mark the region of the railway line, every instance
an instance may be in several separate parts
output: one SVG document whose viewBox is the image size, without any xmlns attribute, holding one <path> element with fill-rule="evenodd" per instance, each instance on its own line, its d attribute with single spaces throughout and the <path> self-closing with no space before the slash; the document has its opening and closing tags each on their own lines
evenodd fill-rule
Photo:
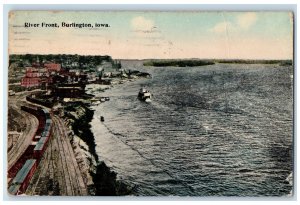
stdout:
<svg viewBox="0 0 300 205">
<path fill-rule="evenodd" d="M 16 142 L 9 151 L 8 154 L 8 169 L 12 168 L 11 167 L 17 160 L 25 151 L 28 146 L 30 145 L 31 141 L 30 135 L 32 137 L 37 129 L 38 125 L 38 121 L 36 118 L 30 117 L 29 116 L 22 113 L 23 114 L 19 113 L 22 115 L 26 125 L 26 128 L 22 135 L 19 136 L 18 139 L 14 139 L 16 140 Z"/>
<path fill-rule="evenodd" d="M 63 165 L 65 169 L 64 170 L 67 175 L 68 175 L 67 179 L 69 179 L 70 185 L 72 192 L 73 195 L 87 195 L 87 189 L 85 184 L 77 162 L 72 147 L 68 138 L 68 134 L 65 126 L 61 119 L 55 116 L 53 117 L 54 123 L 54 125 L 58 127 L 57 128 L 58 133 L 57 133 L 60 138 L 58 139 L 57 137 L 57 141 L 59 148 L 60 146 L 60 156 L 65 156 L 61 158 L 62 165 Z"/>
<path fill-rule="evenodd" d="M 11 100 L 9 100 L 9 109 L 12 109 L 16 111 L 20 117 L 26 126 L 25 125 L 25 129 L 23 132 L 18 138 L 13 140 L 17 142 L 11 147 L 7 154 L 8 169 L 10 169 L 12 166 L 25 151 L 28 146 L 30 145 L 32 136 L 33 136 L 37 129 L 38 125 L 38 120 L 36 117 L 25 112 L 20 110 L 20 107 L 25 104 L 22 100 L 26 98 L 22 95 L 18 95 L 20 96 L 16 96 Z"/>
<path fill-rule="evenodd" d="M 68 137 L 68 131 L 63 122 L 60 118 L 54 115 L 50 115 L 49 111 L 45 107 L 26 102 L 24 94 L 19 96 L 15 96 L 11 105 L 10 109 L 15 109 L 18 114 L 24 118 L 26 127 L 22 138 L 19 138 L 8 153 L 8 177 L 10 177 L 8 181 L 8 189 L 11 194 L 42 195 L 77 196 L 84 196 L 88 195 L 87 186 L 83 178 L 72 147 Z"/>
<path fill-rule="evenodd" d="M 72 196 L 85 196 L 88 194 L 86 184 L 85 184 L 77 162 L 72 148 L 68 138 L 67 131 L 63 123 L 57 116 L 53 116 L 53 122 L 52 137 L 50 141 L 44 157 L 41 162 L 25 194 L 32 195 L 49 195 Z"/>
<path fill-rule="evenodd" d="M 22 154 L 16 161 L 8 170 L 8 187 L 9 193 L 14 195 L 17 194 L 23 194 L 26 190 L 33 175 L 42 157 L 47 146 L 48 141 L 50 137 L 50 133 L 52 125 L 52 122 L 50 114 L 48 110 L 39 108 L 40 107 L 35 107 L 21 106 L 21 110 L 22 110 L 33 115 L 37 118 L 39 122 L 38 127 L 35 132 L 33 136 L 27 136 L 31 143 L 30 143 Z"/>
</svg>

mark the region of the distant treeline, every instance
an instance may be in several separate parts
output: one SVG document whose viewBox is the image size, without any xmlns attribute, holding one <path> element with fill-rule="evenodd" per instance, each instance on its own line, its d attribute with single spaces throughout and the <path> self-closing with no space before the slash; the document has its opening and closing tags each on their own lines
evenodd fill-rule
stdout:
<svg viewBox="0 0 300 205">
<path fill-rule="evenodd" d="M 239 64 L 275 64 L 288 65 L 292 65 L 293 61 L 291 60 L 251 60 L 233 59 L 229 60 L 225 59 L 227 60 L 216 60 L 214 61 L 218 63 L 222 63 Z"/>
<path fill-rule="evenodd" d="M 191 67 L 198 66 L 211 65 L 216 64 L 212 61 L 200 60 L 160 60 L 156 61 L 152 61 L 144 62 L 143 66 L 147 66 L 164 67 L 170 66 L 179 67 Z"/>
<path fill-rule="evenodd" d="M 221 63 L 240 64 L 273 64 L 288 65 L 292 65 L 294 61 L 290 60 L 251 60 L 231 59 L 225 59 L 201 60 L 196 60 L 190 59 L 192 60 L 153 60 L 147 61 L 142 64 L 145 66 L 164 67 L 172 66 L 177 67 L 190 67 L 197 66 L 212 65 L 216 63 Z"/>
</svg>

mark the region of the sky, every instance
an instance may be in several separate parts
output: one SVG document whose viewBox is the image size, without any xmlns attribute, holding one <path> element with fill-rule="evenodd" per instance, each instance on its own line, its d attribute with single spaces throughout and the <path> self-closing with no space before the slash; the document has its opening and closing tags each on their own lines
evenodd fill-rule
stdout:
<svg viewBox="0 0 300 205">
<path fill-rule="evenodd" d="M 92 55 L 109 55 L 116 59 L 172 59 L 176 58 L 225 59 L 293 59 L 293 14 L 288 12 L 190 12 L 100 12 L 26 11 L 12 11 L 9 15 L 9 54 L 69 54 Z M 109 27 L 91 28 L 71 28 L 61 27 L 62 22 L 69 23 L 109 24 Z M 24 23 L 57 23 L 60 28 L 33 27 L 25 28 Z"/>
</svg>

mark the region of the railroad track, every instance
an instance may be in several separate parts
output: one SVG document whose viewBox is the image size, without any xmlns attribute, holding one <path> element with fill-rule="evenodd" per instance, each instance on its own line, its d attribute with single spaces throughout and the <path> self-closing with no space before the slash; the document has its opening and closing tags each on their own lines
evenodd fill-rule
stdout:
<svg viewBox="0 0 300 205">
<path fill-rule="evenodd" d="M 26 96 L 30 93 L 35 92 L 37 91 L 33 91 L 29 92 L 23 93 L 13 96 L 9 96 L 9 107 L 10 109 L 14 109 L 25 121 L 25 130 L 24 130 L 22 135 L 18 137 L 16 144 L 15 143 L 7 153 L 7 159 L 8 165 L 7 170 L 9 170 L 17 161 L 24 153 L 29 145 L 30 145 L 33 137 L 39 125 L 39 121 L 38 120 L 35 116 L 21 110 L 21 106 L 28 106 L 35 105 L 36 107 L 40 107 L 48 109 L 48 108 L 36 104 L 30 103 L 26 101 Z"/>
<path fill-rule="evenodd" d="M 48 186 L 50 184 L 48 183 L 49 179 L 54 179 L 54 177 L 51 178 L 51 173 L 53 173 L 53 164 L 52 166 L 53 160 L 53 156 L 52 150 L 54 137 L 53 133 L 48 142 L 48 146 L 45 152 L 43 157 L 42 157 L 38 167 L 35 174 L 32 179 L 26 191 L 26 194 L 31 195 L 52 195 L 51 193 L 49 194 Z"/>
<path fill-rule="evenodd" d="M 63 122 L 56 116 L 52 116 L 53 123 L 52 132 L 52 136 L 50 140 L 47 148 L 43 158 L 26 192 L 29 195 L 49 195 L 72 196 L 84 196 L 88 195 L 86 186 L 84 182 L 77 162 L 67 135 Z M 47 185 L 53 186 L 49 191 Z"/>
<path fill-rule="evenodd" d="M 59 139 L 58 133 L 54 124 L 56 122 L 53 122 L 52 136 L 50 140 L 47 148 L 34 177 L 31 184 L 27 190 L 27 194 L 32 195 L 51 195 L 52 190 L 46 190 L 48 184 L 52 182 L 57 181 L 59 182 L 59 189 L 60 189 L 58 194 L 63 196 L 72 195 L 66 191 L 66 187 L 71 186 L 67 182 L 66 177 L 68 177 L 64 170 L 62 160 L 63 156 L 56 153 L 62 150 L 57 141 L 58 137 Z M 55 177 L 53 176 L 55 172 Z M 52 186 L 53 188 L 53 183 Z"/>
<path fill-rule="evenodd" d="M 8 170 L 10 169 L 19 158 L 25 151 L 26 149 L 30 144 L 32 140 L 32 138 L 38 126 L 38 119 L 34 116 L 25 112 L 21 111 L 20 107 L 16 104 L 18 101 L 20 104 L 20 98 L 21 97 L 17 98 L 15 102 L 17 102 L 11 104 L 10 109 L 14 109 L 25 121 L 26 126 L 24 131 L 22 135 L 18 137 L 16 144 L 15 143 L 7 154 L 8 166 Z"/>
<path fill-rule="evenodd" d="M 51 136 L 48 142 L 48 145 L 33 176 L 25 193 L 28 195 L 45 195 L 78 196 L 82 195 L 85 196 L 88 194 L 86 184 L 85 184 L 72 147 L 70 143 L 65 125 L 57 116 L 52 116 L 53 123 L 52 126 Z M 26 127 L 23 135 L 8 153 L 9 168 L 13 165 L 26 150 L 30 143 L 31 145 L 32 138 L 39 124 L 37 118 L 30 114 L 20 110 L 21 105 L 32 105 L 32 103 L 27 103 L 23 94 L 14 97 L 16 99 L 12 99 L 11 108 L 14 109 L 25 119 Z"/>
<path fill-rule="evenodd" d="M 65 165 L 65 169 L 68 173 L 70 180 L 72 192 L 75 195 L 87 195 L 87 191 L 86 186 L 82 177 L 82 175 L 74 154 L 73 150 L 69 141 L 67 132 L 64 123 L 57 117 L 55 116 L 53 117 L 55 124 L 57 123 L 58 132 L 60 137 L 61 138 L 57 140 L 59 145 L 62 149 L 63 158 Z"/>
<path fill-rule="evenodd" d="M 54 127 L 57 134 L 56 135 L 56 143 L 59 150 L 60 156 L 60 162 L 59 164 L 62 172 L 62 176 L 64 176 L 65 186 L 66 195 L 70 196 L 74 195 L 73 189 L 73 183 L 71 183 L 72 179 L 71 178 L 71 174 L 69 169 L 68 168 L 68 163 L 70 163 L 66 160 L 67 156 L 64 148 L 61 142 L 62 141 L 64 137 L 60 132 L 59 124 L 57 121 L 57 119 L 53 119 L 54 121 Z"/>
<path fill-rule="evenodd" d="M 47 158 L 48 156 L 48 152 L 45 152 L 43 157 L 42 158 L 40 163 L 39 164 L 38 168 L 35 172 L 35 174 L 31 180 L 31 181 L 26 191 L 26 194 L 29 195 L 43 195 L 39 193 L 42 189 L 41 185 L 44 183 L 39 183 L 43 180 L 43 176 L 45 176 L 48 170 L 48 162 Z"/>
</svg>

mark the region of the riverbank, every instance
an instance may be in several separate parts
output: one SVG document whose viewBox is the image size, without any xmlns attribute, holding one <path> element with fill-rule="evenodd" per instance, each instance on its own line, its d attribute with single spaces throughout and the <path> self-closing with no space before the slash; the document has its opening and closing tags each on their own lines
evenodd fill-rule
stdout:
<svg viewBox="0 0 300 205">
<path fill-rule="evenodd" d="M 88 190 L 88 194 L 94 196 L 112 196 L 129 195 L 131 192 L 130 187 L 122 182 L 117 180 L 117 174 L 111 170 L 104 162 L 99 160 L 99 156 L 97 154 L 95 150 L 96 145 L 95 142 L 95 138 L 91 130 L 90 122 L 93 118 L 94 114 L 93 110 L 90 109 L 88 105 L 81 103 L 74 103 L 65 107 L 65 113 L 64 117 L 66 124 L 72 131 L 69 136 L 76 158 L 78 164 L 81 172 L 84 178 L 87 183 Z"/>
<path fill-rule="evenodd" d="M 71 132 L 69 134 L 69 138 L 76 157 L 76 159 L 83 177 L 86 182 L 88 194 L 94 196 L 119 196 L 132 194 L 133 187 L 117 179 L 117 173 L 111 170 L 103 160 L 102 162 L 96 151 L 95 137 L 91 129 L 90 123 L 94 117 L 94 112 L 91 108 L 91 104 L 78 101 L 79 102 L 66 103 L 62 105 L 63 109 L 62 115 L 66 125 Z M 110 85 L 92 84 L 87 85 L 86 89 L 86 93 L 96 96 L 102 93 L 118 84 L 123 84 L 134 81 L 141 78 L 148 78 L 152 76 L 148 73 L 142 72 L 135 70 L 130 70 L 120 77 L 113 78 Z"/>
</svg>

